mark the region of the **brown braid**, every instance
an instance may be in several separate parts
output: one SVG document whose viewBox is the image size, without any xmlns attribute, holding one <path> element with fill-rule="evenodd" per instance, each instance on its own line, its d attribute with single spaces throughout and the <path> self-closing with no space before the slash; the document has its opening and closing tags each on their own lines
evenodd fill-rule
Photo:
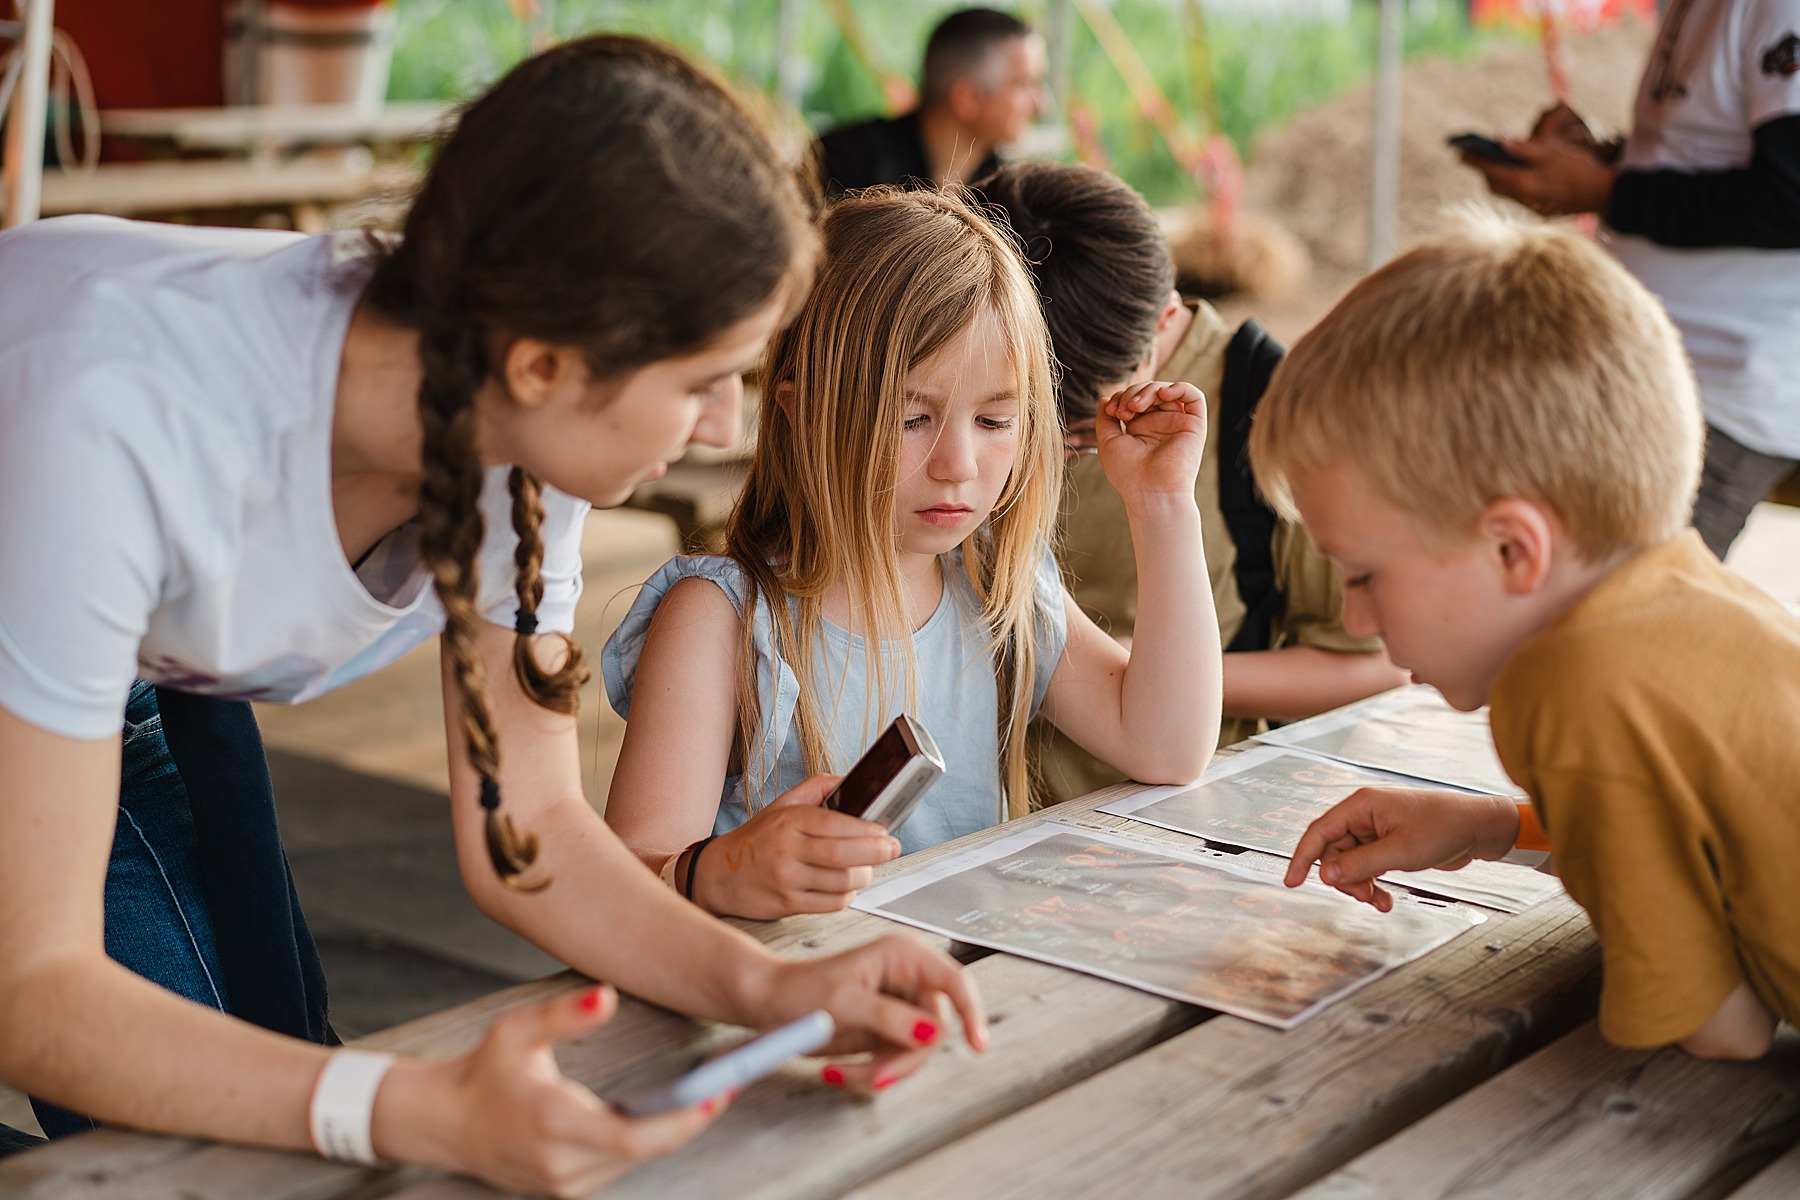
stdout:
<svg viewBox="0 0 1800 1200">
<path fill-rule="evenodd" d="M 494 381 L 495 354 L 517 337 L 578 349 L 598 380 L 620 380 L 645 364 L 693 352 L 776 300 L 796 308 L 809 284 L 818 246 L 806 201 L 759 122 L 723 86 L 667 48 L 629 37 L 599 36 L 569 42 L 524 61 L 466 110 L 442 146 L 408 214 L 402 240 L 373 245 L 378 262 L 365 295 L 375 310 L 420 334 L 424 482 L 420 490 L 421 548 L 446 614 L 443 648 L 463 696 L 460 723 L 486 811 L 488 849 L 497 873 L 515 889 L 539 848 L 500 814 L 499 749 L 491 703 L 472 643 L 479 623 L 476 556 L 484 533 L 478 505 L 484 476 L 475 448 L 475 396 Z M 573 639 L 553 671 L 541 667 L 534 652 L 537 609 L 543 597 L 542 481 L 527 468 L 511 474 L 518 612 L 513 675 L 536 704 L 571 714 L 586 672 Z"/>
<path fill-rule="evenodd" d="M 519 877 L 535 860 L 538 848 L 534 835 L 520 835 L 499 808 L 499 747 L 483 665 L 472 646 L 481 618 L 476 602 L 479 583 L 477 556 L 485 531 L 479 503 L 484 474 L 476 453 L 474 395 L 488 372 L 482 332 L 474 323 L 446 320 L 427 324 L 421 333 L 419 351 L 423 370 L 419 398 L 423 430 L 423 478 L 420 489 L 420 549 L 446 614 L 442 644 L 462 694 L 461 724 L 469 760 L 480 778 L 489 854 L 498 875 L 507 885 L 533 891 L 545 885 L 547 879 L 525 888 Z"/>
<path fill-rule="evenodd" d="M 522 689 L 538 705 L 569 716 L 578 710 L 579 692 L 589 680 L 580 645 L 568 634 L 557 634 L 563 645 L 564 655 L 560 666 L 551 672 L 541 666 L 535 649 L 536 611 L 543 597 L 541 525 L 545 514 L 541 498 L 542 482 L 535 474 L 515 466 L 510 473 L 509 486 L 513 501 L 511 513 L 517 544 L 515 552 L 517 612 L 515 627 L 514 671 Z"/>
</svg>

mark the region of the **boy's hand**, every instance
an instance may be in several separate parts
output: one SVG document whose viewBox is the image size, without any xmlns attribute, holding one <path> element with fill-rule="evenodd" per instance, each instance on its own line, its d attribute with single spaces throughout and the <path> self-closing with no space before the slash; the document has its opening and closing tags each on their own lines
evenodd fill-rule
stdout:
<svg viewBox="0 0 1800 1200">
<path fill-rule="evenodd" d="M 1516 804 L 1507 798 L 1405 788 L 1361 788 L 1307 827 L 1295 851 L 1283 881 L 1291 888 L 1303 883 L 1313 862 L 1319 862 L 1321 881 L 1384 912 L 1392 909 L 1393 897 L 1374 881 L 1385 872 L 1459 868 L 1475 858 L 1499 859 L 1510 850 L 1520 830 Z"/>
<path fill-rule="evenodd" d="M 883 826 L 822 807 L 823 801 L 839 781 L 837 776 L 818 775 L 784 793 L 732 832 L 717 837 L 703 852 L 695 873 L 694 900 L 711 913 L 770 920 L 799 913 L 836 912 L 848 907 L 855 893 L 872 882 L 872 867 L 900 856 L 900 844 Z"/>
<path fill-rule="evenodd" d="M 1095 422 L 1098 446 L 1104 470 L 1116 489 L 1127 499 L 1150 499 L 1161 496 L 1192 498 L 1206 433 L 1205 397 L 1189 383 L 1148 382 L 1122 390 L 1100 404 Z"/>
</svg>

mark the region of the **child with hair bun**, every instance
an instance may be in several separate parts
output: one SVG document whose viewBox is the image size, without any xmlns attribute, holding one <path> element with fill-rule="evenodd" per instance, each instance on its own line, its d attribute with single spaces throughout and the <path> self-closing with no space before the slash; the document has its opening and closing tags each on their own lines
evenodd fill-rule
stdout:
<svg viewBox="0 0 1800 1200">
<path fill-rule="evenodd" d="M 1047 333 L 1017 247 L 979 211 L 953 194 L 872 191 L 839 202 L 824 220 L 826 255 L 815 291 L 766 359 L 760 441 L 721 556 L 675 558 L 651 578 L 602 656 L 611 703 L 630 718 L 609 801 L 607 818 L 646 863 L 714 913 L 764 917 L 843 908 L 881 862 L 1022 815 L 1032 805 L 1024 733 L 1037 712 L 1134 779 L 1184 783 L 1204 770 L 1218 730 L 1221 668 L 1192 487 L 1204 437 L 1204 398 L 1188 384 L 1141 383 L 1101 406 L 1099 454 L 1125 500 L 1142 576 L 1138 637 L 1130 652 L 1101 632 L 1064 591 L 1051 552 L 1062 458 Z M 949 769 L 895 839 L 880 826 L 819 807 L 834 780 L 901 710 L 918 716 L 943 748 Z"/>
</svg>

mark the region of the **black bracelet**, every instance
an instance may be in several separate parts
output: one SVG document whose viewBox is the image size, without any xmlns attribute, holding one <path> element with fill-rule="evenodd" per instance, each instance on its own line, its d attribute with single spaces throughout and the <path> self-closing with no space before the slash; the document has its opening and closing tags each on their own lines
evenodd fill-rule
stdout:
<svg viewBox="0 0 1800 1200">
<path fill-rule="evenodd" d="M 683 891 L 684 898 L 691 902 L 694 900 L 694 888 L 697 863 L 703 850 L 714 840 L 714 836 L 709 836 L 694 843 L 688 850 L 689 858 L 686 870 Z"/>
</svg>

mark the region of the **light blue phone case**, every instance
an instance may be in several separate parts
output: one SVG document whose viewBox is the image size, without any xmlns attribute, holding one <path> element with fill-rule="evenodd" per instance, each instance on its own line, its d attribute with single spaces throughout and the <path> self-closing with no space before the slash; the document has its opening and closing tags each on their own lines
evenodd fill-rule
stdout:
<svg viewBox="0 0 1800 1200">
<path fill-rule="evenodd" d="M 763 1034 L 708 1062 L 702 1064 L 669 1084 L 643 1091 L 612 1102 L 615 1108 L 631 1116 L 646 1116 L 689 1107 L 760 1079 L 793 1057 L 814 1052 L 827 1044 L 836 1032 L 833 1018 L 825 1010 L 816 1010 L 796 1020 Z"/>
</svg>

